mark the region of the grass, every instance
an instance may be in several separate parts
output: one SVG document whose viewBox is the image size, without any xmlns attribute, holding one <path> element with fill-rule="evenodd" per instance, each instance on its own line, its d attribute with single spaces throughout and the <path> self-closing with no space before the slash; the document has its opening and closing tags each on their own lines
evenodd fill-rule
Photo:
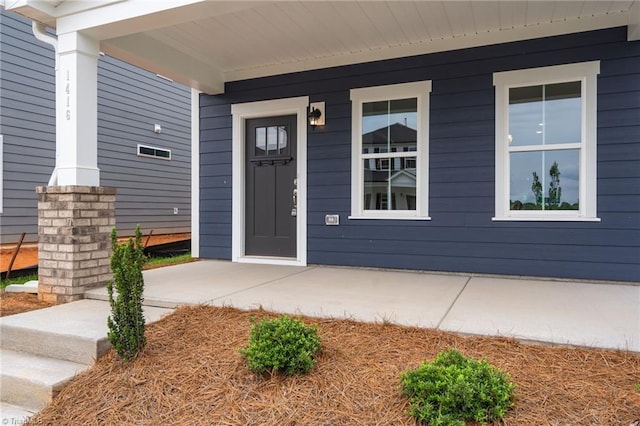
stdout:
<svg viewBox="0 0 640 426">
<path fill-rule="evenodd" d="M 11 278 L 7 280 L 1 280 L 0 283 L 0 289 L 4 289 L 5 288 L 9 285 L 15 284 L 20 285 L 32 280 L 37 280 L 38 278 L 37 274 L 31 274 L 29 275 Z"/>
<path fill-rule="evenodd" d="M 187 262 L 192 259 L 190 252 L 179 256 L 159 257 L 149 258 L 145 265 L 155 267 L 169 265 L 177 263 Z"/>
</svg>

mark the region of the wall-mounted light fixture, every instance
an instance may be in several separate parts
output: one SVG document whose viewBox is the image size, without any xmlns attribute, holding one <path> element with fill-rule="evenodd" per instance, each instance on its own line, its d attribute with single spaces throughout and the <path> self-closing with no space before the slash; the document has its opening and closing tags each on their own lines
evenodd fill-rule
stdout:
<svg viewBox="0 0 640 426">
<path fill-rule="evenodd" d="M 160 124 L 154 124 L 154 132 L 159 134 L 160 133 L 162 132 L 162 129 Z"/>
<path fill-rule="evenodd" d="M 321 126 L 325 125 L 325 102 L 316 102 L 309 105 L 309 109 L 308 118 L 309 124 L 314 130 L 316 126 Z"/>
</svg>

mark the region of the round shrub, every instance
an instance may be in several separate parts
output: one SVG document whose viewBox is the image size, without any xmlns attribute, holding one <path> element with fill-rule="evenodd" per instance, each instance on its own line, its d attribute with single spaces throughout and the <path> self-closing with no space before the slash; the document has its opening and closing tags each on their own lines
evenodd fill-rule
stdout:
<svg viewBox="0 0 640 426">
<path fill-rule="evenodd" d="M 315 326 L 307 326 L 301 321 L 284 315 L 275 319 L 268 320 L 264 318 L 259 322 L 253 324 L 250 334 L 248 346 L 240 349 L 240 353 L 246 357 L 248 369 L 259 374 L 271 372 L 281 372 L 287 375 L 292 375 L 300 373 L 307 373 L 315 364 L 315 356 L 320 352 L 320 339 Z"/>
<path fill-rule="evenodd" d="M 402 392 L 409 397 L 409 414 L 420 421 L 426 422 L 431 426 L 449 425 L 464 426 L 466 421 L 489 422 L 502 418 L 508 409 L 513 406 L 513 394 L 515 386 L 509 379 L 508 375 L 487 362 L 464 357 L 461 353 L 455 350 L 447 350 L 438 354 L 433 362 L 425 362 L 416 369 L 407 371 L 401 375 Z"/>
</svg>

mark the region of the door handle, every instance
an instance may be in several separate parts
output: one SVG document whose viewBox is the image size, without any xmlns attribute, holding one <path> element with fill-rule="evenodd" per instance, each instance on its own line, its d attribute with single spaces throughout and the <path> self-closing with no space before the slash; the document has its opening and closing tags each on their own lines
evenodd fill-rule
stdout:
<svg viewBox="0 0 640 426">
<path fill-rule="evenodd" d="M 291 212 L 291 216 L 295 217 L 296 215 L 297 217 L 297 193 L 298 195 L 297 186 L 297 179 L 294 179 L 294 188 L 292 192 L 292 196 L 293 206 Z"/>
</svg>

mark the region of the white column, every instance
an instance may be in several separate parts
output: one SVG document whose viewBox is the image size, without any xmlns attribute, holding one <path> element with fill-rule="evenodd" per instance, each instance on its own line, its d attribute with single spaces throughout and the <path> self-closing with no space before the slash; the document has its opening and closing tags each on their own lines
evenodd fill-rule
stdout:
<svg viewBox="0 0 640 426">
<path fill-rule="evenodd" d="M 200 204 L 200 193 L 199 189 L 200 181 L 199 179 L 200 165 L 199 155 L 200 151 L 200 113 L 199 96 L 201 92 L 192 88 L 191 91 L 191 181 L 191 256 L 195 258 L 200 257 L 199 251 L 200 245 L 200 216 L 199 212 Z"/>
<path fill-rule="evenodd" d="M 99 55 L 99 42 L 77 32 L 58 35 L 58 70 L 56 77 L 56 153 L 57 185 L 62 186 L 72 185 L 93 186 L 100 186 L 99 171 L 97 164 L 97 63 Z"/>
</svg>

